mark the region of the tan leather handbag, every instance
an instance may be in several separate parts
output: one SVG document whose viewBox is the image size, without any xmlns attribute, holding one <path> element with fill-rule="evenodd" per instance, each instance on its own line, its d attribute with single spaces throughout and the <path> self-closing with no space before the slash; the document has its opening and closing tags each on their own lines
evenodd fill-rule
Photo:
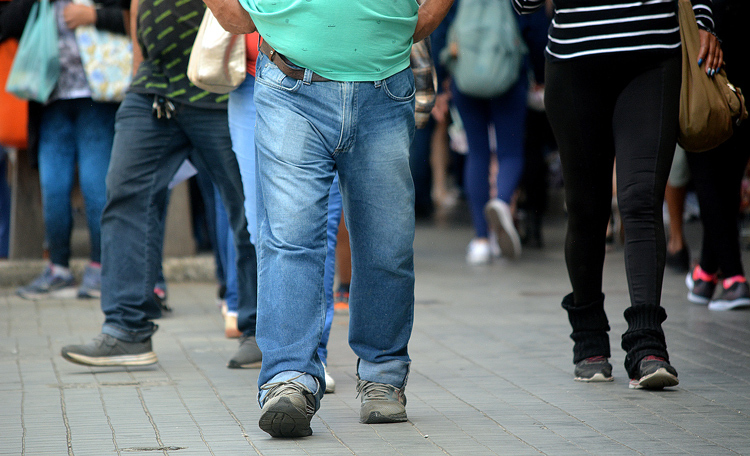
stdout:
<svg viewBox="0 0 750 456">
<path fill-rule="evenodd" d="M 243 35 L 234 35 L 224 30 L 207 7 L 199 29 L 189 59 L 187 73 L 189 80 L 198 87 L 213 93 L 218 93 L 222 94 L 230 92 L 236 88 L 244 81 L 246 74 L 246 55 L 245 40 Z"/>
<path fill-rule="evenodd" d="M 679 17 L 683 59 L 682 64 L 682 79 L 678 143 L 687 151 L 700 152 L 713 149 L 731 137 L 735 123 L 737 125 L 748 116 L 744 97 L 740 89 L 729 82 L 723 68 L 711 78 L 706 73 L 705 63 L 700 68 L 697 64 L 700 45 L 699 31 L 690 0 L 679 0 Z"/>
</svg>

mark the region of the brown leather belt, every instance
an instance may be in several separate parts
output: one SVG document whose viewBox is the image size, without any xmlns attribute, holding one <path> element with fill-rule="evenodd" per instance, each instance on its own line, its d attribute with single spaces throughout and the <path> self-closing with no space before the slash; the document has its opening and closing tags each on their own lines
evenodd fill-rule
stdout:
<svg viewBox="0 0 750 456">
<path fill-rule="evenodd" d="M 289 63 L 285 57 L 277 52 L 263 39 L 258 50 L 268 57 L 270 61 L 274 63 L 285 75 L 297 80 L 304 80 L 305 69 L 291 67 Z M 323 82 L 330 81 L 330 79 L 321 76 L 313 72 L 311 82 Z"/>
</svg>

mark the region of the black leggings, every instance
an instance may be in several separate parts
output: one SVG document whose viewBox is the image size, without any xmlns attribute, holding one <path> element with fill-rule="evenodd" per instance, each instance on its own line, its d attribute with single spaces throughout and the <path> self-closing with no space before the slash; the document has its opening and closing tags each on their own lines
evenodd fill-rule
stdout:
<svg viewBox="0 0 750 456">
<path fill-rule="evenodd" d="M 573 291 L 572 297 L 564 302 L 573 326 L 574 363 L 589 356 L 609 356 L 608 327 L 602 304 L 602 283 L 606 230 L 610 215 L 613 163 L 617 156 L 617 198 L 625 232 L 624 251 L 631 306 L 624 314 L 629 326 L 621 345 L 627 352 L 625 366 L 631 376 L 636 373 L 638 363 L 644 356 L 655 355 L 667 358 L 666 345 L 661 325 L 666 315 L 660 303 L 666 248 L 662 211 L 664 192 L 676 143 L 680 82 L 680 56 L 644 52 L 572 59 L 568 61 L 548 62 L 546 72 L 546 110 L 560 150 L 569 219 L 565 247 L 566 262 Z M 582 334 L 597 341 L 581 344 Z M 575 307 L 586 308 L 584 312 L 570 312 Z"/>
<path fill-rule="evenodd" d="M 703 227 L 703 237 L 700 261 L 701 268 L 709 274 L 720 272 L 723 279 L 744 274 L 741 258 L 741 249 L 739 237 L 738 216 L 741 183 L 750 154 L 750 131 L 745 124 L 740 128 L 736 128 L 734 136 L 716 149 L 703 153 L 687 153 L 688 162 L 695 186 L 700 206 L 700 214 Z"/>
</svg>

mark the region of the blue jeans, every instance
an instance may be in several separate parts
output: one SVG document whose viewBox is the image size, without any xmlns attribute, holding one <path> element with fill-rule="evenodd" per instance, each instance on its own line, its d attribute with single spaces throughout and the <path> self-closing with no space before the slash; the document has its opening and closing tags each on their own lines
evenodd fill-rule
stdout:
<svg viewBox="0 0 750 456">
<path fill-rule="evenodd" d="M 484 208 L 490 197 L 489 174 L 491 152 L 488 131 L 489 124 L 494 124 L 495 129 L 496 151 L 498 162 L 498 173 L 496 178 L 497 198 L 509 204 L 523 174 L 524 164 L 525 124 L 526 118 L 526 102 L 528 83 L 523 72 L 519 81 L 506 92 L 498 97 L 490 99 L 469 97 L 461 93 L 454 84 L 452 85 L 453 101 L 459 113 L 466 131 L 469 150 L 464 171 L 464 183 L 476 236 L 485 239 L 488 235 L 488 226 L 484 214 Z"/>
<path fill-rule="evenodd" d="M 105 181 L 113 142 L 115 115 L 118 105 L 114 103 L 97 103 L 88 98 L 81 99 L 59 100 L 43 108 L 39 137 L 39 154 L 38 159 L 46 238 L 52 263 L 67 267 L 70 259 L 70 239 L 73 222 L 70 196 L 74 184 L 77 166 L 79 184 L 84 199 L 91 246 L 90 259 L 95 262 L 101 262 L 101 241 L 100 220 L 106 200 Z"/>
<path fill-rule="evenodd" d="M 342 197 L 339 189 L 338 174 L 336 174 L 330 190 L 328 204 L 327 229 L 326 228 L 327 246 L 324 274 L 324 285 L 326 308 L 324 326 L 317 353 L 323 364 L 327 366 L 327 344 L 329 339 L 334 313 L 333 290 L 334 280 L 335 276 L 337 236 L 342 213 Z"/>
<path fill-rule="evenodd" d="M 237 250 L 238 287 L 240 300 L 248 300 L 248 307 L 254 307 L 256 296 L 254 264 L 256 260 L 254 247 L 250 242 L 244 210 L 244 201 L 238 164 L 232 152 L 226 110 L 199 108 L 179 103 L 172 119 L 157 119 L 152 113 L 153 96 L 128 92 L 117 113 L 116 130 L 107 180 L 107 201 L 102 218 L 102 309 L 105 315 L 104 333 L 125 341 L 142 341 L 148 339 L 157 328 L 151 320 L 160 317 L 161 311 L 153 296 L 153 288 L 159 271 L 163 238 L 161 223 L 170 180 L 182 162 L 187 158 L 206 169 L 217 186 L 229 216 Z"/>
<path fill-rule="evenodd" d="M 6 151 L 0 144 L 0 258 L 7 258 L 9 253 L 10 210 L 11 202 L 11 198 L 10 189 L 7 183 L 6 176 L 7 165 L 6 162 Z"/>
<path fill-rule="evenodd" d="M 255 91 L 258 212 L 258 344 L 264 356 L 258 384 L 287 380 L 303 372 L 299 380 L 320 398 L 324 391 L 324 370 L 317 351 L 324 328 L 326 310 L 324 280 L 328 202 L 334 175 L 337 169 L 347 225 L 350 234 L 353 273 L 351 286 L 349 344 L 359 358 L 358 373 L 360 379 L 400 386 L 405 384 L 410 361 L 407 348 L 413 322 L 414 290 L 413 250 L 414 228 L 414 190 L 409 168 L 409 147 L 414 135 L 414 79 L 408 68 L 385 80 L 370 82 L 311 82 L 311 71 L 305 70 L 306 82 L 290 79 L 262 54 L 258 58 Z"/>
<path fill-rule="evenodd" d="M 245 200 L 245 212 L 248 223 L 247 224 L 251 242 L 255 245 L 257 238 L 256 198 L 255 127 L 256 111 L 253 98 L 255 78 L 248 74 L 242 84 L 229 94 L 228 111 L 229 125 L 233 148 L 240 170 Z M 246 336 L 255 335 L 256 327 L 256 306 L 244 306 L 239 301 L 238 306 L 238 329 Z M 257 264 L 253 264 L 252 272 L 256 278 L 255 284 L 257 288 Z"/>
<path fill-rule="evenodd" d="M 229 218 L 220 196 L 218 187 L 213 183 L 214 192 L 216 244 L 214 248 L 221 267 L 225 287 L 224 300 L 226 301 L 227 311 L 236 314 L 238 310 L 238 291 L 236 261 L 236 251 L 233 239 L 233 234 L 229 225 Z"/>
<path fill-rule="evenodd" d="M 252 243 L 257 239 L 256 195 L 255 130 L 256 109 L 253 101 L 255 78 L 248 74 L 244 82 L 236 89 L 230 93 L 228 113 L 233 146 L 241 172 L 245 194 L 245 209 Z M 324 279 L 326 298 L 326 313 L 324 329 L 317 352 L 323 363 L 327 365 L 327 346 L 334 313 L 333 298 L 333 285 L 335 273 L 335 253 L 339 223 L 342 212 L 342 200 L 338 185 L 337 176 L 331 186 L 328 213 L 328 225 L 327 229 L 328 249 L 326 258 Z M 238 316 L 238 325 L 242 331 L 242 318 Z M 232 310 L 231 304 L 227 297 L 227 307 Z M 230 293 L 230 287 L 228 283 L 226 292 Z"/>
</svg>

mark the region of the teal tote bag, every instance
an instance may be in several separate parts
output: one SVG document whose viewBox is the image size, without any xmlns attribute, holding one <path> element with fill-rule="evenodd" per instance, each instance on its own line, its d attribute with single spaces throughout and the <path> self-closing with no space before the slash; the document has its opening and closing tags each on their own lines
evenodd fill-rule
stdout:
<svg viewBox="0 0 750 456">
<path fill-rule="evenodd" d="M 32 8 L 20 40 L 17 52 L 6 83 L 6 91 L 20 98 L 45 103 L 48 99 L 58 80 L 60 73 L 57 26 L 54 11 L 48 0 L 39 0 Z"/>
</svg>

